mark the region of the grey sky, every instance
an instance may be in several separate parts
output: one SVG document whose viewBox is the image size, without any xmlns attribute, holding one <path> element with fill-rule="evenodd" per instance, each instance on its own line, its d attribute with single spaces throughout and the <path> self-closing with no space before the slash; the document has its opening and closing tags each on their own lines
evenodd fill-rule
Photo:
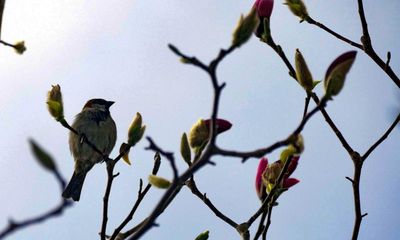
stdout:
<svg viewBox="0 0 400 240">
<path fill-rule="evenodd" d="M 135 0 L 106 1 L 48 0 L 37 1 L 14 0 L 6 2 L 1 39 L 12 41 L 25 40 L 28 50 L 21 57 L 8 48 L 0 47 L 1 86 L 0 91 L 0 128 L 2 132 L 0 158 L 0 227 L 5 226 L 9 217 L 20 220 L 39 214 L 58 204 L 60 196 L 57 181 L 37 164 L 31 155 L 27 141 L 28 137 L 34 138 L 55 157 L 59 168 L 67 180 L 72 175 L 73 163 L 67 144 L 68 132 L 53 120 L 46 111 L 45 97 L 52 84 L 60 84 L 63 92 L 66 118 L 70 123 L 88 99 L 98 97 L 117 102 L 110 110 L 119 130 L 117 146 L 126 140 L 126 131 L 136 112 L 141 112 L 149 134 L 163 148 L 177 152 L 181 134 L 200 118 L 209 118 L 212 98 L 210 81 L 201 70 L 180 63 L 177 57 L 168 50 L 167 44 L 172 43 L 189 55 L 194 55 L 207 62 L 217 54 L 220 48 L 229 46 L 232 32 L 241 13 L 247 12 L 254 1 Z M 229 56 L 220 66 L 219 79 L 228 84 L 222 95 L 220 116 L 233 122 L 233 128 L 219 137 L 218 144 L 227 149 L 250 150 L 269 145 L 287 136 L 299 123 L 303 108 L 305 94 L 301 87 L 288 76 L 285 66 L 273 51 L 254 37 L 249 42 Z M 353 222 L 352 188 L 344 176 L 352 176 L 352 163 L 321 115 L 317 114 L 307 125 L 303 133 L 306 149 L 293 176 L 302 181 L 280 198 L 278 207 L 274 209 L 270 239 L 350 239 Z M 398 107 L 398 88 L 364 53 L 359 52 L 342 93 L 328 104 L 327 110 L 352 146 L 362 153 L 384 132 L 394 119 L 391 108 Z M 361 189 L 363 210 L 369 214 L 362 223 L 360 239 L 400 239 L 399 220 L 399 133 L 398 128 L 369 158 L 363 170 Z M 216 167 L 208 166 L 198 173 L 196 179 L 199 186 L 220 210 L 239 223 L 245 221 L 259 206 L 253 183 L 258 160 L 253 159 L 244 164 L 234 158 L 215 158 Z M 96 239 L 100 229 L 102 200 L 106 179 L 105 165 L 98 165 L 90 173 L 84 185 L 81 200 L 62 216 L 12 235 L 8 239 Z M 281 2 L 276 0 L 270 23 L 275 42 L 280 43 L 292 62 L 296 47 L 301 50 L 315 78 L 322 79 L 328 66 L 339 54 L 354 49 L 312 26 L 298 21 Z M 210 210 L 185 188 L 171 206 L 157 221 L 160 225 L 142 239 L 193 239 L 199 233 L 208 229 L 212 239 L 239 239 L 236 232 L 213 215 Z M 144 150 L 147 141 L 142 141 L 131 153 L 132 167 L 119 162 L 116 170 L 121 173 L 114 184 L 110 205 L 109 231 L 122 221 L 135 200 L 140 178 L 146 179 L 152 168 L 152 153 Z M 391 64 L 395 72 L 400 73 L 400 47 L 398 30 L 400 1 L 364 1 L 374 46 L 382 57 L 390 50 L 392 54 Z M 362 35 L 355 1 L 342 0 L 332 1 L 307 0 L 306 4 L 311 16 L 355 41 Z M 135 217 L 137 222 L 146 217 L 164 191 L 153 188 Z M 165 161 L 159 174 L 167 178 L 172 176 L 169 166 Z M 280 150 L 266 157 L 272 161 L 277 160 Z M 176 153 L 181 172 L 186 166 Z M 322 85 L 315 90 L 322 95 Z"/>
</svg>

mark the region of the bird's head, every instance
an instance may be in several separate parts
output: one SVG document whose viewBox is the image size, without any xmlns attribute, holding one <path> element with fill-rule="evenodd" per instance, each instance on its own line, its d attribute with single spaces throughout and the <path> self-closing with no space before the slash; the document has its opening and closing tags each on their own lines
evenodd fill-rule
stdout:
<svg viewBox="0 0 400 240">
<path fill-rule="evenodd" d="M 92 99 L 88 101 L 87 101 L 83 108 L 83 110 L 88 109 L 93 109 L 103 111 L 109 111 L 110 106 L 114 104 L 114 102 L 112 101 L 107 101 L 103 99 Z"/>
</svg>

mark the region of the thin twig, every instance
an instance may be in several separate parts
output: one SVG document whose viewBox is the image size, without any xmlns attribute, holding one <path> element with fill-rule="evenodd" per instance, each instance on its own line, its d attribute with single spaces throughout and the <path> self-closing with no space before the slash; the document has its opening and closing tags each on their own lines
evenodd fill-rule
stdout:
<svg viewBox="0 0 400 240">
<path fill-rule="evenodd" d="M 2 231 L 0 231 L 0 239 L 2 239 L 14 232 L 30 226 L 36 224 L 40 223 L 49 219 L 53 217 L 60 216 L 63 212 L 64 210 L 73 205 L 73 202 L 69 200 L 65 199 L 62 198 L 60 203 L 58 206 L 51 210 L 36 217 L 29 219 L 21 221 L 17 221 L 10 219 L 7 227 Z M 55 170 L 54 173 L 57 180 L 60 186 L 61 190 L 61 193 L 64 189 L 65 185 L 65 180 L 57 170 Z"/>
<path fill-rule="evenodd" d="M 362 45 L 351 40 L 341 35 L 327 27 L 323 24 L 317 21 L 316 21 L 309 16 L 304 20 L 310 24 L 315 25 L 329 33 L 339 39 L 353 46 L 362 50 L 363 50 L 363 46 Z"/>
<path fill-rule="evenodd" d="M 356 152 L 353 156 L 354 169 L 354 173 L 352 185 L 353 189 L 355 212 L 355 220 L 353 229 L 352 240 L 357 240 L 361 224 L 362 219 L 363 217 L 361 211 L 361 207 L 360 186 L 360 181 L 363 163 L 360 155 Z"/>
<path fill-rule="evenodd" d="M 103 199 L 103 215 L 101 229 L 100 235 L 102 240 L 106 240 L 106 235 L 108 216 L 108 208 L 109 198 L 111 191 L 113 180 L 115 177 L 113 173 L 114 165 L 115 167 L 115 163 L 114 161 L 110 161 L 106 163 L 107 165 L 106 169 L 108 178 L 107 179 L 107 183 L 105 193 Z"/>
<path fill-rule="evenodd" d="M 171 152 L 167 152 L 165 151 L 155 144 L 151 137 L 146 137 L 149 143 L 149 146 L 144 149 L 149 150 L 151 150 L 155 152 L 157 152 L 166 158 L 170 163 L 171 167 L 173 171 L 174 178 L 175 180 L 178 176 L 178 170 L 175 163 L 175 159 L 173 153 Z"/>
<path fill-rule="evenodd" d="M 362 160 L 365 161 L 374 150 L 387 138 L 392 131 L 397 125 L 400 121 L 400 113 L 399 113 L 395 120 L 383 135 L 370 147 L 362 157 Z"/>
<path fill-rule="evenodd" d="M 273 200 L 269 205 L 268 210 L 268 214 L 267 218 L 266 225 L 262 233 L 262 239 L 265 240 L 266 240 L 267 233 L 271 224 L 271 222 L 272 210 L 276 200 Z"/>
<path fill-rule="evenodd" d="M 250 227 L 259 216 L 268 209 L 268 206 L 272 198 L 276 193 L 279 188 L 280 188 L 282 180 L 287 172 L 289 166 L 292 160 L 292 156 L 291 155 L 285 163 L 276 181 L 275 182 L 274 186 L 271 190 L 267 197 L 263 200 L 262 206 L 244 223 L 246 226 Z"/>
<path fill-rule="evenodd" d="M 187 181 L 186 180 L 186 185 L 191 191 L 194 195 L 195 195 L 206 204 L 213 213 L 219 218 L 235 229 L 238 227 L 238 224 L 230 218 L 228 217 L 216 208 L 212 202 L 207 198 L 206 194 L 201 193 L 196 184 L 193 178 L 192 178 Z"/>
<path fill-rule="evenodd" d="M 320 110 L 322 111 L 326 105 L 327 99 L 323 98 L 314 109 L 304 116 L 304 117 L 298 126 L 292 133 L 289 137 L 284 140 L 279 141 L 275 143 L 268 147 L 248 152 L 241 152 L 228 150 L 224 150 L 217 147 L 216 146 L 215 153 L 215 154 L 225 156 L 238 157 L 243 159 L 243 162 L 250 158 L 250 157 L 257 158 L 261 157 L 267 154 L 280 147 L 285 146 L 291 143 L 292 141 L 292 136 L 296 136 L 301 133 L 301 132 L 304 128 L 306 124 L 312 116 Z"/>
<path fill-rule="evenodd" d="M 266 211 L 264 211 L 260 219 L 259 225 L 254 237 L 253 240 L 258 240 L 260 236 L 261 236 L 263 232 L 265 227 L 264 222 L 267 216 L 268 212 L 268 210 Z"/>
<path fill-rule="evenodd" d="M 308 111 L 309 103 L 310 103 L 311 95 L 310 93 L 307 93 L 307 95 L 305 99 L 305 102 L 303 114 L 303 118 L 305 117 Z"/>
<path fill-rule="evenodd" d="M 143 182 L 144 181 L 140 180 L 140 187 L 138 193 L 137 199 L 130 212 L 120 225 L 115 229 L 110 239 L 110 240 L 114 240 L 124 227 L 132 220 L 135 213 L 142 201 L 143 200 L 150 189 L 152 185 L 148 183 L 142 192 L 142 186 Z M 154 164 L 152 172 L 153 175 L 156 175 L 160 167 L 161 161 L 160 155 L 157 151 L 154 157 Z"/>
<path fill-rule="evenodd" d="M 170 187 L 169 187 L 152 212 L 145 221 L 129 239 L 130 240 L 138 239 L 153 226 L 156 219 L 176 196 L 187 179 L 188 179 L 197 171 L 208 163 L 210 158 L 212 155 L 215 147 L 216 133 L 216 122 L 221 92 L 225 85 L 223 82 L 220 86 L 217 79 L 216 71 L 219 64 L 223 59 L 235 49 L 235 47 L 231 47 L 226 50 L 221 50 L 218 56 L 207 66 L 194 57 L 189 57 L 181 53 L 176 47 L 169 43 L 169 47 L 174 53 L 183 58 L 183 62 L 192 64 L 207 72 L 210 77 L 214 92 L 211 119 L 210 137 L 208 146 L 204 150 L 202 156 L 195 162 L 181 175 L 173 180 Z"/>
</svg>

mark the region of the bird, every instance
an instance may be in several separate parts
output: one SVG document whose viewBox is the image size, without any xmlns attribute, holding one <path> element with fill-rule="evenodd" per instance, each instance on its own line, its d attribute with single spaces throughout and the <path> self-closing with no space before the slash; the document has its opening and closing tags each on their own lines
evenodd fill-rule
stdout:
<svg viewBox="0 0 400 240">
<path fill-rule="evenodd" d="M 69 140 L 69 147 L 74 159 L 75 165 L 73 174 L 67 186 L 61 196 L 67 199 L 71 198 L 75 201 L 79 201 L 83 184 L 87 174 L 95 164 L 106 160 L 103 156 L 108 156 L 111 152 L 116 143 L 117 133 L 116 125 L 110 114 L 109 108 L 115 103 L 112 101 L 107 101 L 103 99 L 98 98 L 87 101 L 82 110 L 76 117 L 71 127 L 79 134 L 70 131 Z M 83 140 L 85 138 L 99 150 L 104 154 L 102 155 L 97 152 Z"/>
</svg>

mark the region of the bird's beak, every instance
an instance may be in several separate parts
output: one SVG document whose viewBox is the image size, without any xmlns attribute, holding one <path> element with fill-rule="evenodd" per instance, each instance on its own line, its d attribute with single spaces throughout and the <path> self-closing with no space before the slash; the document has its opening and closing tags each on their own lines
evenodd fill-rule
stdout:
<svg viewBox="0 0 400 240">
<path fill-rule="evenodd" d="M 107 106 L 108 108 L 114 104 L 116 102 L 112 101 L 107 101 Z"/>
</svg>

